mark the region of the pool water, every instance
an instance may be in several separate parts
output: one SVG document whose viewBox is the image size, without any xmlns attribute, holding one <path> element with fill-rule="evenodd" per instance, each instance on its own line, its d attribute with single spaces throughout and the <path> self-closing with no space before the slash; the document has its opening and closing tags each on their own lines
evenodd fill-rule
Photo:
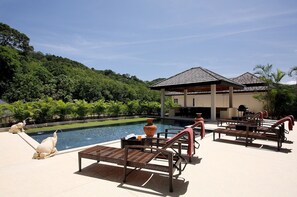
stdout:
<svg viewBox="0 0 297 197">
<path fill-rule="evenodd" d="M 147 122 L 137 122 L 139 123 L 123 124 L 109 126 L 95 127 L 82 129 L 78 129 L 63 131 L 57 131 L 58 139 L 56 147 L 59 151 L 90 145 L 114 140 L 118 140 L 130 134 L 140 135 L 144 135 L 143 127 Z M 184 128 L 184 126 L 192 124 L 192 122 L 168 121 L 153 122 L 157 127 L 157 132 L 161 132 L 168 128 Z M 48 137 L 52 137 L 54 131 L 49 132 L 39 132 L 28 134 L 34 139 L 40 143 Z"/>
</svg>

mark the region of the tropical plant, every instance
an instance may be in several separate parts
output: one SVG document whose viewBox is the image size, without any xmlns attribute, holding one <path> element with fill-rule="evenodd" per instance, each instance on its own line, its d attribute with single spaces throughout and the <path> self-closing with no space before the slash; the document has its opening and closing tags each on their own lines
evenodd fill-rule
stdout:
<svg viewBox="0 0 297 197">
<path fill-rule="evenodd" d="M 11 111 L 14 119 L 17 121 L 22 121 L 33 115 L 32 114 L 31 111 L 32 109 L 29 103 L 28 103 L 21 101 L 17 101 L 10 105 L 9 104 L 5 110 L 7 109 Z"/>
<path fill-rule="evenodd" d="M 102 99 L 101 99 L 97 101 L 92 103 L 92 108 L 94 109 L 91 111 L 99 117 L 105 113 L 106 108 L 106 104 L 104 100 Z"/>
<path fill-rule="evenodd" d="M 297 74 L 297 66 L 295 66 L 291 68 L 288 74 L 288 75 L 292 77 L 292 75 L 294 72 L 296 76 Z"/>
<path fill-rule="evenodd" d="M 45 98 L 30 102 L 18 101 L 11 104 L 6 104 L 0 105 L 0 116 L 5 118 L 6 117 L 13 117 L 15 121 L 22 121 L 25 119 L 29 118 L 37 123 L 50 122 L 58 120 L 66 120 L 72 118 L 84 119 L 90 117 L 90 115 L 96 115 L 97 117 L 104 116 L 110 116 L 133 115 L 145 115 L 160 114 L 160 103 L 153 101 L 150 102 L 146 101 L 141 102 L 137 100 L 130 101 L 126 104 L 122 102 L 118 101 L 109 101 L 99 100 L 95 102 L 89 103 L 83 100 L 77 100 L 70 102 L 65 102 L 62 100 L 55 100 L 50 97 L 45 97 Z M 168 98 L 165 103 L 167 109 L 174 105 Z"/>
<path fill-rule="evenodd" d="M 121 102 L 117 101 L 110 101 L 108 102 L 107 103 L 107 114 L 110 116 L 116 116 L 123 115 L 126 111 L 127 113 L 127 106 Z"/>
<path fill-rule="evenodd" d="M 272 67 L 274 67 L 270 64 L 265 65 L 267 66 L 259 65 L 258 65 L 253 69 L 256 70 L 255 74 L 256 74 L 266 83 L 267 87 L 267 92 L 263 94 L 260 94 L 255 97 L 256 98 L 264 103 L 266 108 L 272 116 L 279 117 L 280 117 L 289 113 L 291 113 L 290 110 L 294 105 L 294 100 L 296 96 L 296 95 L 292 94 L 292 93 L 289 86 L 288 85 L 284 85 L 280 83 L 286 74 L 286 73 L 278 69 L 274 72 L 272 71 Z"/>
<path fill-rule="evenodd" d="M 75 100 L 74 107 L 74 113 L 80 118 L 78 119 L 83 119 L 89 114 L 91 105 L 84 100 Z"/>
<path fill-rule="evenodd" d="M 57 100 L 59 101 L 56 101 L 54 108 L 55 115 L 59 117 L 60 120 L 65 120 L 67 116 L 71 114 L 72 110 L 73 103 L 67 102 L 66 103 L 62 100 Z"/>
<path fill-rule="evenodd" d="M 127 104 L 127 111 L 129 115 L 134 115 L 140 113 L 141 113 L 140 108 L 140 104 L 139 100 L 131 100 L 133 101 L 129 101 Z"/>
<path fill-rule="evenodd" d="M 40 123 L 47 122 L 53 120 L 53 116 L 55 115 L 55 103 L 53 99 L 49 97 L 48 98 L 42 99 L 36 100 L 38 101 L 31 102 L 32 110 L 32 118 L 37 122 L 35 123 Z"/>
</svg>

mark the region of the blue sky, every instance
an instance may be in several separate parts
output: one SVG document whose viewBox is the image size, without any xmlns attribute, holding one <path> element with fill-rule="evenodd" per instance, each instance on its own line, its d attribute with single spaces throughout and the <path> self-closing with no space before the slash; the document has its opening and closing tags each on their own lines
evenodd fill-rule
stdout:
<svg viewBox="0 0 297 197">
<path fill-rule="evenodd" d="M 247 72 L 254 72 L 253 68 L 257 65 L 273 64 L 274 69 L 278 68 L 286 72 L 293 66 L 297 66 L 297 0 L 250 0 L 246 1 L 230 0 L 137 0 L 40 0 L 0 0 L 0 21 L 26 34 L 30 39 L 36 51 L 40 51 L 46 54 L 52 54 L 72 59 L 99 70 L 111 69 L 117 73 L 134 75 L 143 80 L 151 80 L 162 77 L 166 78 L 193 67 L 201 66 L 227 77 L 234 77 Z M 296 79 L 286 77 L 283 82 L 293 81 Z"/>
</svg>

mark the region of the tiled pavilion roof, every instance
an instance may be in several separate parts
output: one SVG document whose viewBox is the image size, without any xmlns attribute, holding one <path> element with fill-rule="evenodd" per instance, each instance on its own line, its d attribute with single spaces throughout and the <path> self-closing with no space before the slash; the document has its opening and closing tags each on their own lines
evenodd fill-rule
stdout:
<svg viewBox="0 0 297 197">
<path fill-rule="evenodd" d="M 255 75 L 248 72 L 245 73 L 237 77 L 233 78 L 231 78 L 231 80 L 240 84 L 243 84 L 247 86 L 259 86 L 264 85 L 266 84 Z"/>
<path fill-rule="evenodd" d="M 236 92 L 254 92 L 263 91 L 267 91 L 267 87 L 265 83 L 258 77 L 255 75 L 248 72 L 245 73 L 237 77 L 230 79 L 238 83 L 245 85 L 244 89 L 240 90 L 236 90 Z"/>
<path fill-rule="evenodd" d="M 234 87 L 234 89 L 242 89 L 245 87 L 244 86 L 236 82 L 222 76 L 207 69 L 200 67 L 194 67 L 176 75 L 162 81 L 150 87 L 153 89 L 159 90 L 163 88 L 167 91 L 172 91 L 181 92 L 185 90 L 183 89 L 187 89 L 189 93 L 190 92 L 205 91 L 209 91 L 210 89 L 210 85 L 212 84 L 216 84 L 216 87 L 217 91 L 224 90 L 228 90 L 230 86 Z"/>
</svg>

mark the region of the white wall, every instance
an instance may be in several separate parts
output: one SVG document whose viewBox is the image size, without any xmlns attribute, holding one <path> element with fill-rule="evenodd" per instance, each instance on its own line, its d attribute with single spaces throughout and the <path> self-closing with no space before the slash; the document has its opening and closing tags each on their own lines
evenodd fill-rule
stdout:
<svg viewBox="0 0 297 197">
<path fill-rule="evenodd" d="M 242 93 L 238 93 L 234 92 L 233 95 L 233 106 L 234 108 L 238 108 L 238 106 L 242 104 L 247 106 L 251 112 L 255 112 L 255 113 L 263 110 L 263 103 L 257 100 L 252 96 L 259 94 L 257 93 L 252 92 Z M 193 98 L 195 98 L 195 107 L 211 107 L 211 95 L 209 94 L 201 94 L 197 95 L 187 95 L 187 107 L 193 107 Z M 229 93 L 225 93 L 227 94 L 217 94 L 216 97 L 216 101 L 217 107 L 229 107 Z M 178 99 L 178 103 L 180 106 L 184 106 L 184 95 L 180 95 L 176 96 L 172 96 L 172 99 Z"/>
</svg>

